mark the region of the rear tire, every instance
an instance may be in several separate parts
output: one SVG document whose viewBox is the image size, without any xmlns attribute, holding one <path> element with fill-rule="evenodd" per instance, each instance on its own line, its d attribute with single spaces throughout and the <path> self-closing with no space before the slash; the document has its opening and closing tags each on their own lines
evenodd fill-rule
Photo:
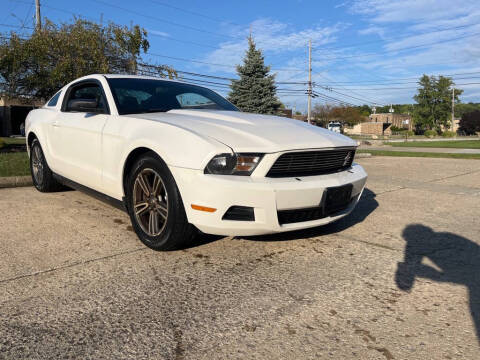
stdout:
<svg viewBox="0 0 480 360">
<path fill-rule="evenodd" d="M 31 145 L 30 152 L 30 167 L 32 178 L 33 183 L 37 190 L 41 192 L 51 192 L 60 190 L 62 187 L 55 179 L 52 172 L 47 163 L 42 149 L 38 140 L 34 139 Z"/>
<path fill-rule="evenodd" d="M 192 240 L 196 233 L 195 227 L 188 223 L 182 199 L 172 174 L 165 163 L 154 152 L 149 152 L 141 157 L 134 165 L 128 177 L 126 187 L 126 204 L 133 228 L 141 241 L 150 248 L 156 250 L 172 250 L 184 247 Z"/>
</svg>

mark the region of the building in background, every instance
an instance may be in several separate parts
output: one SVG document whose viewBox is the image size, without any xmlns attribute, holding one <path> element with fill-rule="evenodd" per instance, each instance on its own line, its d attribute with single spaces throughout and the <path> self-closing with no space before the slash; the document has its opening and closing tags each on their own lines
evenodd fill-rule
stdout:
<svg viewBox="0 0 480 360">
<path fill-rule="evenodd" d="M 20 99 L 9 99 L 4 97 L 0 97 L 0 136 L 21 135 L 21 125 L 24 124 L 26 118 L 29 112 L 33 109 L 41 106 L 44 104 L 38 101 L 34 102 L 30 100 Z"/>
<path fill-rule="evenodd" d="M 392 128 L 397 129 L 414 130 L 414 124 L 411 115 L 407 114 L 383 113 L 374 114 L 369 115 L 369 121 L 358 124 L 352 127 L 345 127 L 344 132 L 348 134 L 357 135 L 375 135 L 379 136 L 386 135 L 392 135 Z"/>
<path fill-rule="evenodd" d="M 411 115 L 405 114 L 386 113 L 382 113 L 374 114 L 376 113 L 369 115 L 369 121 L 375 123 L 380 123 L 389 124 L 394 127 L 403 129 L 408 130 L 413 130 L 413 123 Z"/>
</svg>

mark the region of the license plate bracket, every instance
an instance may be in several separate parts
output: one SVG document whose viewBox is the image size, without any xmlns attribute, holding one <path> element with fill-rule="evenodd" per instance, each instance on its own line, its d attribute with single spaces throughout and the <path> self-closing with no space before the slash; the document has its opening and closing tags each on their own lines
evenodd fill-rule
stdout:
<svg viewBox="0 0 480 360">
<path fill-rule="evenodd" d="M 324 196 L 324 214 L 328 215 L 339 212 L 347 208 L 350 203 L 353 188 L 353 184 L 347 184 L 342 186 L 334 187 L 330 187 L 326 189 Z"/>
</svg>

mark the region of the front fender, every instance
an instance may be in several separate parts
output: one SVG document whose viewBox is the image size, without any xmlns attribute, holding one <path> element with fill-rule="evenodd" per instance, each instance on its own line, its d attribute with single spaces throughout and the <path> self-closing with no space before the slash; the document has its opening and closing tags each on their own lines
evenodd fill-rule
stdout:
<svg viewBox="0 0 480 360">
<path fill-rule="evenodd" d="M 127 159 L 132 152 L 139 148 L 146 148 L 153 151 L 161 157 L 169 167 L 176 167 L 192 169 L 203 169 L 211 158 L 218 154 L 232 151 L 229 147 L 209 137 L 205 137 L 187 129 L 169 124 L 123 117 L 119 116 L 108 121 L 103 133 L 103 178 L 105 193 L 120 200 L 124 196 L 123 185 L 123 176 Z"/>
</svg>

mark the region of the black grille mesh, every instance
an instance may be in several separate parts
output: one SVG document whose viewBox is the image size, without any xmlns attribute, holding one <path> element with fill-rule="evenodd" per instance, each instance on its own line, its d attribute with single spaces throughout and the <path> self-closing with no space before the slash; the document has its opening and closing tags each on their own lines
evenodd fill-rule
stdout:
<svg viewBox="0 0 480 360">
<path fill-rule="evenodd" d="M 310 176 L 332 173 L 344 170 L 351 167 L 355 153 L 355 149 L 336 149 L 334 150 L 311 151 L 297 152 L 292 152 L 283 154 L 279 157 L 266 175 L 268 177 L 287 177 Z"/>
</svg>

